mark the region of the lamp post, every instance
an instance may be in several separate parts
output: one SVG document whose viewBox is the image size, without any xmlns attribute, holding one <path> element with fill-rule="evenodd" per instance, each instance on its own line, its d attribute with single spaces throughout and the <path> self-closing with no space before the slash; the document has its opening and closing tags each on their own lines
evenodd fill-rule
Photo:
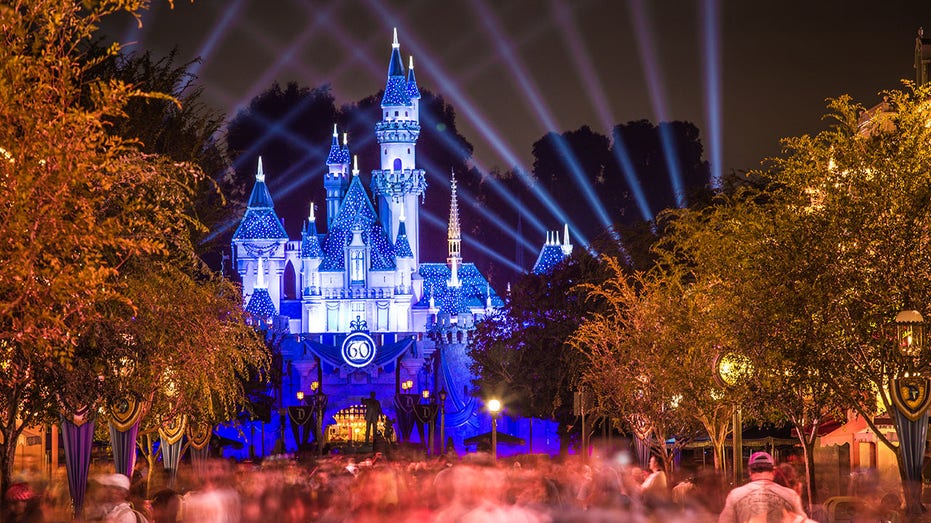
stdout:
<svg viewBox="0 0 931 523">
<path fill-rule="evenodd" d="M 429 426 L 428 427 L 427 455 L 433 456 L 435 450 L 435 433 L 436 411 L 437 406 L 433 400 L 431 402 L 430 391 L 425 388 L 422 392 L 422 396 L 426 405 L 425 409 Z"/>
<path fill-rule="evenodd" d="M 492 453 L 493 461 L 497 462 L 497 419 L 502 407 L 501 402 L 496 399 L 490 399 L 487 404 L 487 408 L 492 417 Z"/>
<path fill-rule="evenodd" d="M 749 361 L 744 357 L 734 353 L 722 352 L 714 359 L 714 377 L 717 383 L 726 390 L 733 390 L 740 380 L 749 373 L 751 367 Z M 732 420 L 733 434 L 732 440 L 733 450 L 734 485 L 739 486 L 743 475 L 742 410 L 739 402 L 735 402 L 735 406 Z"/>
<path fill-rule="evenodd" d="M 327 397 L 323 392 L 318 381 L 311 382 L 311 390 L 313 393 L 313 408 L 316 416 L 315 433 L 315 437 L 317 444 L 317 449 L 318 455 L 322 455 L 323 451 L 323 417 L 327 404 Z"/>
<path fill-rule="evenodd" d="M 921 495 L 922 487 L 922 470 L 929 418 L 928 410 L 931 403 L 931 379 L 921 375 L 921 360 L 923 347 L 923 316 L 915 310 L 906 310 L 898 313 L 895 319 L 897 348 L 904 361 L 904 375 L 893 377 L 889 389 L 894 409 L 896 428 L 899 441 L 904 473 L 903 483 L 908 521 L 918 521 L 922 513 Z"/>
<path fill-rule="evenodd" d="M 447 397 L 447 393 L 444 388 L 438 392 L 440 420 L 440 429 L 441 451 L 444 456 L 446 453 L 445 426 L 445 402 Z"/>
</svg>

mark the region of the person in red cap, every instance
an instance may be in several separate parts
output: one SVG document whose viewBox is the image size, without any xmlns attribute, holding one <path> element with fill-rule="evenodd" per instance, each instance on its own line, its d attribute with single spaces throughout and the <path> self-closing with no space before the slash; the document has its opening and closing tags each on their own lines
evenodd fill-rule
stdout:
<svg viewBox="0 0 931 523">
<path fill-rule="evenodd" d="M 775 461 L 768 452 L 754 452 L 748 460 L 749 483 L 733 489 L 726 498 L 725 506 L 719 517 L 719 523 L 773 522 L 794 521 L 805 521 L 807 517 L 802 506 L 799 494 L 793 490 L 782 486 L 774 482 Z"/>
<path fill-rule="evenodd" d="M 45 519 L 35 495 L 33 491 L 27 483 L 13 483 L 7 490 L 5 496 L 6 505 L 7 509 L 3 516 L 0 520 L 10 523 L 44 523 Z"/>
</svg>

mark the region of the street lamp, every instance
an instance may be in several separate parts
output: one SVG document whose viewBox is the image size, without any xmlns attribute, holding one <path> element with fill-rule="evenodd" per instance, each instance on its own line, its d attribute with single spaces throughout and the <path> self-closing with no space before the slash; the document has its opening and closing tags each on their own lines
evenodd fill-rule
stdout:
<svg viewBox="0 0 931 523">
<path fill-rule="evenodd" d="M 714 360 L 714 377 L 719 386 L 727 390 L 733 390 L 736 386 L 751 370 L 751 365 L 748 359 L 738 354 L 727 352 L 720 352 Z M 734 486 L 739 486 L 743 473 L 742 413 L 740 402 L 735 402 L 732 425 L 734 434 L 732 438 L 733 452 Z"/>
<path fill-rule="evenodd" d="M 917 521 L 922 512 L 921 496 L 922 492 L 922 469 L 928 426 L 928 409 L 931 404 L 931 379 L 921 376 L 919 366 L 923 348 L 923 316 L 915 310 L 906 310 L 898 313 L 895 318 L 898 350 L 905 359 L 905 367 L 906 371 L 902 377 L 893 377 L 890 388 L 890 394 L 894 408 L 896 427 L 902 455 L 904 478 L 903 484 L 906 502 L 906 510 L 909 521 Z"/>
<path fill-rule="evenodd" d="M 492 416 L 492 457 L 495 462 L 497 459 L 497 418 L 501 410 L 502 406 L 500 401 L 496 399 L 492 399 L 487 402 L 487 408 Z"/>
<path fill-rule="evenodd" d="M 303 404 L 305 396 L 304 392 L 299 390 L 296 394 L 297 400 L 302 404 Z"/>
<path fill-rule="evenodd" d="M 438 395 L 440 412 L 440 435 L 442 454 L 446 455 L 445 425 L 445 402 L 447 397 L 447 393 L 444 388 L 439 391 Z"/>
<path fill-rule="evenodd" d="M 313 381 L 310 386 L 313 393 L 312 400 L 312 404 L 316 417 L 316 432 L 315 436 L 317 443 L 317 449 L 318 455 L 322 455 L 323 451 L 323 418 L 327 403 L 327 397 L 323 392 L 319 381 Z"/>
</svg>

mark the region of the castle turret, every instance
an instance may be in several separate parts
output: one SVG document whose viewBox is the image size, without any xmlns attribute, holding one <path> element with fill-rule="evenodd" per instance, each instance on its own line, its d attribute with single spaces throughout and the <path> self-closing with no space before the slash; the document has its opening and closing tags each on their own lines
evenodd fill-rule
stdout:
<svg viewBox="0 0 931 523">
<path fill-rule="evenodd" d="M 339 144 L 337 128 L 334 123 L 333 137 L 330 150 L 326 162 L 328 170 L 324 180 L 324 186 L 326 191 L 327 213 L 327 223 L 328 229 L 336 216 L 349 184 L 349 168 L 350 156 L 346 137 L 344 133 L 344 144 L 342 149 Z"/>
<path fill-rule="evenodd" d="M 309 216 L 302 231 L 301 253 L 302 267 L 302 283 L 303 295 L 307 296 L 319 294 L 319 268 L 322 261 L 323 255 L 317 230 L 316 224 L 314 204 L 311 202 Z"/>
<path fill-rule="evenodd" d="M 414 68 L 413 56 L 409 56 L 409 64 L 407 80 L 407 94 L 412 106 L 412 118 L 419 121 L 419 103 L 421 96 L 415 77 Z"/>
<path fill-rule="evenodd" d="M 426 188 L 425 172 L 416 168 L 416 144 L 420 130 L 418 107 L 419 92 L 416 88 L 416 79 L 412 76 L 406 79 L 400 52 L 396 28 L 388 70 L 388 77 L 382 102 L 382 120 L 375 125 L 376 136 L 380 146 L 381 168 L 372 172 L 372 191 L 379 199 L 379 209 L 380 221 L 389 229 L 388 234 L 393 238 L 397 238 L 400 221 L 400 207 L 404 207 L 406 219 L 406 230 L 414 257 L 414 267 L 419 266 L 419 207 L 418 196 L 422 196 Z M 411 100 L 412 92 L 417 98 Z"/>
<path fill-rule="evenodd" d="M 268 293 L 276 308 L 280 307 L 281 291 L 281 276 L 283 272 L 286 254 L 284 249 L 289 237 L 274 209 L 274 203 L 265 182 L 265 177 L 261 156 L 258 161 L 255 183 L 247 205 L 246 212 L 232 239 L 235 266 L 243 282 L 243 291 L 245 296 L 251 295 L 256 284 L 255 269 L 258 259 L 263 258 L 268 262 Z"/>
<path fill-rule="evenodd" d="M 457 192 L 456 193 L 457 185 L 454 172 L 452 172 L 450 186 L 450 208 L 448 226 L 448 254 L 447 263 L 449 264 L 451 272 L 451 277 L 448 283 L 449 287 L 457 287 L 461 285 L 459 278 L 458 271 L 462 263 L 461 252 L 461 231 L 459 219 Z"/>
<path fill-rule="evenodd" d="M 395 242 L 395 247 L 397 279 L 397 292 L 400 294 L 411 294 L 411 278 L 414 270 L 413 259 L 413 254 L 406 231 L 404 208 L 400 208 L 401 213 L 399 217 L 399 226 L 397 238 Z"/>
<path fill-rule="evenodd" d="M 277 309 L 270 296 L 265 276 L 265 272 L 263 264 L 263 260 L 260 256 L 257 261 L 255 283 L 247 305 L 245 309 L 249 314 L 254 322 L 267 322 L 277 314 Z"/>
</svg>

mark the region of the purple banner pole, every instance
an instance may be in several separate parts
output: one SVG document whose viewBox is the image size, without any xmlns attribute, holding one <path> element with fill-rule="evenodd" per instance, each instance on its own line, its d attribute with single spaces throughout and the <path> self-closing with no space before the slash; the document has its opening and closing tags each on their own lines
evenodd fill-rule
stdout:
<svg viewBox="0 0 931 523">
<path fill-rule="evenodd" d="M 94 420 L 90 420 L 80 425 L 76 425 L 64 417 L 61 417 L 61 422 L 64 445 L 67 475 L 74 513 L 76 518 L 80 518 L 83 514 L 84 503 L 89 469 L 95 424 Z"/>
<path fill-rule="evenodd" d="M 110 437 L 115 469 L 116 472 L 123 474 L 132 479 L 134 466 L 136 458 L 136 443 L 139 427 L 139 421 L 137 421 L 126 431 L 121 431 L 112 423 L 109 424 Z"/>
</svg>

